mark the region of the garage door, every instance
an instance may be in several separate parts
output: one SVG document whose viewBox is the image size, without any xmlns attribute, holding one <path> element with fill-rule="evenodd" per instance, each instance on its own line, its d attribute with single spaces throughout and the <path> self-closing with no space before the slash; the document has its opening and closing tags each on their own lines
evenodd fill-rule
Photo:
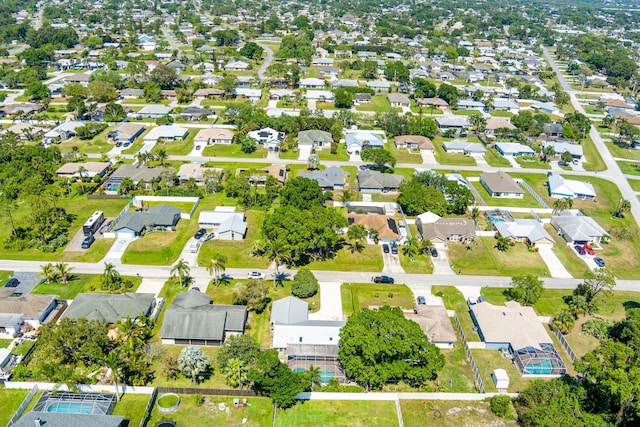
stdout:
<svg viewBox="0 0 640 427">
<path fill-rule="evenodd" d="M 117 231 L 116 234 L 117 239 L 123 239 L 132 240 L 135 236 L 133 232 L 127 231 Z"/>
</svg>

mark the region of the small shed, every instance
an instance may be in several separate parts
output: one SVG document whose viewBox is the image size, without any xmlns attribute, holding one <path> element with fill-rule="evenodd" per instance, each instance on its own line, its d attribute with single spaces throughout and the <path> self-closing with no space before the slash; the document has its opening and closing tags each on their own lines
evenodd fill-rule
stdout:
<svg viewBox="0 0 640 427">
<path fill-rule="evenodd" d="M 492 378 L 495 385 L 496 389 L 500 390 L 504 390 L 508 389 L 510 380 L 506 370 L 502 369 L 495 369 L 492 374 Z"/>
</svg>

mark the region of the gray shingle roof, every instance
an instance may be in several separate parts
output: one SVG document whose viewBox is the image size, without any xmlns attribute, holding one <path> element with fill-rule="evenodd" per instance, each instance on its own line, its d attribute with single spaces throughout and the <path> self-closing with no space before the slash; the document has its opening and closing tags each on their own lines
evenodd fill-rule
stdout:
<svg viewBox="0 0 640 427">
<path fill-rule="evenodd" d="M 176 207 L 165 204 L 162 204 L 149 208 L 147 212 L 127 212 L 123 214 L 118 224 L 114 227 L 114 231 L 125 229 L 129 229 L 139 233 L 147 226 L 162 226 L 167 227 L 175 225 L 180 217 L 180 209 Z"/>
<path fill-rule="evenodd" d="M 340 167 L 336 166 L 332 166 L 323 171 L 317 170 L 309 172 L 300 173 L 299 176 L 311 179 L 316 180 L 321 188 L 333 188 L 337 186 L 344 186 L 345 181 L 344 178 L 344 171 Z"/>
<path fill-rule="evenodd" d="M 308 320 L 308 303 L 295 297 L 287 297 L 273 302 L 272 306 L 271 323 L 293 324 Z"/>
<path fill-rule="evenodd" d="M 366 170 L 357 172 L 357 180 L 360 188 L 373 189 L 377 189 L 381 190 L 386 189 L 397 189 L 404 180 L 404 176 L 389 174 L 384 174 L 378 171 L 370 170 Z"/>
<path fill-rule="evenodd" d="M 77 295 L 73 302 L 64 313 L 63 317 L 73 319 L 85 318 L 89 320 L 98 320 L 113 324 L 119 319 L 127 318 L 125 316 L 135 317 L 142 313 L 148 314 L 155 300 L 155 295 L 151 293 L 100 294 L 94 294 L 82 293 Z"/>
<path fill-rule="evenodd" d="M 319 130 L 306 130 L 298 133 L 298 143 L 305 145 L 311 145 L 315 142 L 324 142 L 331 143 L 333 139 L 331 133 L 325 131 Z"/>
</svg>

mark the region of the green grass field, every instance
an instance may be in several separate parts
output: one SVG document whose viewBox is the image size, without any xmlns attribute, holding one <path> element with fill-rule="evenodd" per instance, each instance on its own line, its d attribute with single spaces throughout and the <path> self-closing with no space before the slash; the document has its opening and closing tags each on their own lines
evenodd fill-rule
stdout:
<svg viewBox="0 0 640 427">
<path fill-rule="evenodd" d="M 517 422 L 513 419 L 503 419 L 496 416 L 491 413 L 488 402 L 484 401 L 431 401 L 409 400 L 400 400 L 403 417 L 405 427 L 421 427 L 425 426 L 434 427 L 472 427 L 488 426 L 513 427 L 517 426 Z"/>
<path fill-rule="evenodd" d="M 488 147 L 484 157 L 485 160 L 490 166 L 497 167 L 511 168 L 512 166 L 509 160 L 500 155 L 494 147 Z"/>
<path fill-rule="evenodd" d="M 363 103 L 354 107 L 358 111 L 368 111 L 377 112 L 381 113 L 389 111 L 393 108 L 390 105 L 386 95 L 373 95 L 370 103 Z"/>
<path fill-rule="evenodd" d="M 198 230 L 197 216 L 190 221 L 186 220 L 180 220 L 176 226 L 174 231 L 160 231 L 148 233 L 130 243 L 122 258 L 122 262 L 128 264 L 157 265 L 169 265 L 176 261 L 188 239 Z"/>
<path fill-rule="evenodd" d="M 589 136 L 584 140 L 582 141 L 583 151 L 587 161 L 583 163 L 584 169 L 588 171 L 602 171 L 606 170 L 606 166 L 602 158 L 595 145 Z"/>
<path fill-rule="evenodd" d="M 488 206 L 503 206 L 516 207 L 537 208 L 541 207 L 535 198 L 527 191 L 523 187 L 524 197 L 522 198 L 497 198 L 491 197 L 482 184 L 478 181 L 471 183 L 482 197 Z"/>
<path fill-rule="evenodd" d="M 344 427 L 397 426 L 398 422 L 397 414 L 394 403 L 390 401 L 302 401 L 293 407 L 286 410 L 279 410 L 276 417 L 276 427 L 310 427 L 321 426 Z"/>
<path fill-rule="evenodd" d="M 443 143 L 447 140 L 439 136 L 435 136 L 432 140 L 435 150 L 435 158 L 438 163 L 444 165 L 459 166 L 474 166 L 477 164 L 474 158 L 460 153 L 446 153 L 443 148 Z"/>
<path fill-rule="evenodd" d="M 253 158 L 266 158 L 268 151 L 263 145 L 258 145 L 257 149 L 252 153 L 246 153 L 242 151 L 240 144 L 212 144 L 214 145 L 209 145 L 203 148 L 202 154 L 203 156 L 224 157 Z"/>
<path fill-rule="evenodd" d="M 619 161 L 617 162 L 623 174 L 629 175 L 640 176 L 640 163 L 631 162 Z"/>
<path fill-rule="evenodd" d="M 97 275 L 77 274 L 68 284 L 64 285 L 53 282 L 47 285 L 43 280 L 30 292 L 36 294 L 57 295 L 59 299 L 65 300 L 74 299 L 78 293 L 110 293 L 101 290 L 101 276 Z M 123 278 L 131 280 L 134 285 L 128 292 L 135 292 L 142 280 L 140 277 L 130 276 L 123 276 Z"/>
<path fill-rule="evenodd" d="M 0 412 L 0 425 L 6 425 L 19 407 L 22 402 L 27 395 L 29 391 L 27 390 L 23 390 L 5 389 L 3 385 L 0 389 L 0 400 L 2 409 Z"/>
<path fill-rule="evenodd" d="M 341 287 L 341 291 L 343 311 L 346 317 L 362 309 L 387 305 L 392 306 L 398 306 L 404 309 L 410 310 L 414 308 L 415 304 L 413 294 L 409 288 L 405 285 L 394 284 L 354 283 L 343 283 Z"/>
<path fill-rule="evenodd" d="M 377 246 L 365 246 L 361 252 L 352 253 L 347 249 L 340 249 L 333 258 L 323 260 L 313 261 L 307 266 L 313 270 L 325 270 L 348 271 L 381 271 L 384 265 L 380 248 Z"/>
</svg>

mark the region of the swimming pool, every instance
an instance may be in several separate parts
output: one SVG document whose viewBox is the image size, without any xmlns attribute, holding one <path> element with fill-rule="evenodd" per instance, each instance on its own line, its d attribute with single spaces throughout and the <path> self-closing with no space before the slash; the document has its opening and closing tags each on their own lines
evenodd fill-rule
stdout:
<svg viewBox="0 0 640 427">
<path fill-rule="evenodd" d="M 70 402 L 56 402 L 47 407 L 47 412 L 52 413 L 80 414 L 91 414 L 93 410 L 93 404 Z"/>
</svg>

